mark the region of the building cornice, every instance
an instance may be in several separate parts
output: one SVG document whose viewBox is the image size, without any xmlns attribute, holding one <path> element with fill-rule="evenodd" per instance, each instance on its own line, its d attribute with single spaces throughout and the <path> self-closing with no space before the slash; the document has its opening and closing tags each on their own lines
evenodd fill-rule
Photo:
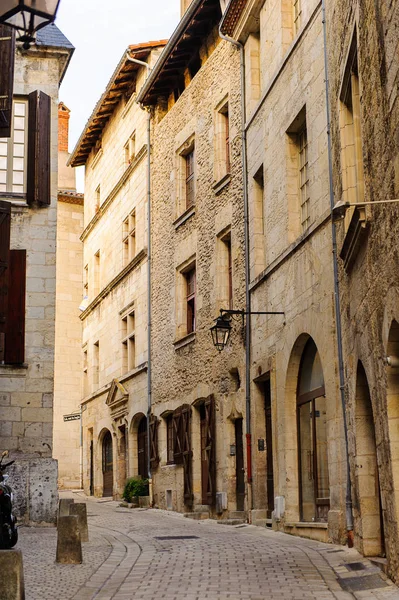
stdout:
<svg viewBox="0 0 399 600">
<path fill-rule="evenodd" d="M 124 269 L 96 296 L 85 310 L 81 313 L 80 318 L 82 321 L 86 319 L 108 294 L 122 281 L 128 276 L 130 272 L 136 268 L 147 256 L 147 248 L 145 248 L 140 251 Z"/>
</svg>

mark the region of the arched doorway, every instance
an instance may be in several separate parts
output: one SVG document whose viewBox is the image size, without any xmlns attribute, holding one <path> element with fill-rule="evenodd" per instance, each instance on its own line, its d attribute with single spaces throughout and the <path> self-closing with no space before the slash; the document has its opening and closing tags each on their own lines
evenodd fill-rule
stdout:
<svg viewBox="0 0 399 600">
<path fill-rule="evenodd" d="M 384 540 L 380 496 L 374 421 L 369 388 L 365 371 L 360 361 L 357 368 L 356 391 L 355 426 L 356 459 L 355 470 L 356 491 L 357 497 L 354 508 L 361 520 L 355 530 L 356 540 L 359 550 L 366 556 L 376 556 L 384 554 Z"/>
<path fill-rule="evenodd" d="M 113 497 L 113 458 L 112 435 L 108 430 L 103 437 L 102 448 L 102 460 L 103 482 L 103 497 Z"/>
<path fill-rule="evenodd" d="M 144 415 L 140 421 L 138 427 L 137 439 L 138 453 L 138 475 L 145 479 L 148 477 L 148 453 L 147 430 L 147 419 Z"/>
<path fill-rule="evenodd" d="M 309 338 L 303 350 L 299 372 L 297 394 L 298 457 L 299 465 L 299 485 L 300 517 L 301 521 L 310 522 L 327 522 L 330 500 L 327 448 L 327 422 L 325 390 L 323 372 L 319 353 L 313 340 Z"/>
</svg>

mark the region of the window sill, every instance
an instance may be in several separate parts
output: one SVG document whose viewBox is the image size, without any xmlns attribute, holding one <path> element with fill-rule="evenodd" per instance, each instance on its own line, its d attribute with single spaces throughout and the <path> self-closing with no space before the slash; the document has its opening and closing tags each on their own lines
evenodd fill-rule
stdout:
<svg viewBox="0 0 399 600">
<path fill-rule="evenodd" d="M 177 350 L 190 344 L 194 342 L 195 342 L 196 336 L 196 332 L 193 332 L 189 334 L 173 342 L 173 343 L 175 350 Z"/>
<path fill-rule="evenodd" d="M 12 364 L 14 365 L 8 364 L 0 364 L 0 377 L 8 377 L 6 378 L 15 377 L 26 377 L 26 372 L 29 366 L 25 363 L 18 365 Z"/>
<path fill-rule="evenodd" d="M 212 187 L 216 195 L 220 194 L 223 189 L 230 183 L 231 179 L 231 175 L 230 173 L 226 173 L 221 179 L 213 184 Z"/>
<path fill-rule="evenodd" d="M 9 192 L 0 192 L 0 200 L 10 201 L 9 202 L 13 205 L 11 206 L 20 207 L 28 207 L 26 194 L 22 194 Z"/>
<path fill-rule="evenodd" d="M 174 226 L 176 230 L 195 214 L 195 206 L 191 206 L 193 207 L 190 207 L 177 218 L 173 223 Z"/>
<path fill-rule="evenodd" d="M 163 465 L 161 465 L 161 469 L 162 469 L 169 468 L 167 469 L 173 468 L 177 466 L 179 466 L 175 463 L 167 463 Z"/>
</svg>

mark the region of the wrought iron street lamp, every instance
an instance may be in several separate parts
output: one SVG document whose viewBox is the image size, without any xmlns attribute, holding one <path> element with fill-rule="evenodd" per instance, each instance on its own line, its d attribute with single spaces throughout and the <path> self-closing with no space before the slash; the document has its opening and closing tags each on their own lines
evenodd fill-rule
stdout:
<svg viewBox="0 0 399 600">
<path fill-rule="evenodd" d="M 29 48 L 30 44 L 35 40 L 34 35 L 39 29 L 53 22 L 55 19 L 60 0 L 1 0 L 0 5 L 0 23 L 10 26 L 22 32 L 18 40 L 24 42 L 24 48 Z"/>
<path fill-rule="evenodd" d="M 265 312 L 247 312 L 243 310 L 236 310 L 220 309 L 220 316 L 215 319 L 215 324 L 210 329 L 214 346 L 221 352 L 227 344 L 231 333 L 231 316 L 236 315 L 241 315 L 243 320 L 246 315 L 285 315 L 285 312 L 273 312 L 269 311 Z"/>
</svg>

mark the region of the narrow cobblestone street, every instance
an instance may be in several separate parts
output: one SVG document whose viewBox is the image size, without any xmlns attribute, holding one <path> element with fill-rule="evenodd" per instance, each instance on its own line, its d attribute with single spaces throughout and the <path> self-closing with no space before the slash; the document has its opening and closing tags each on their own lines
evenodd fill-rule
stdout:
<svg viewBox="0 0 399 600">
<path fill-rule="evenodd" d="M 315 542 L 247 525 L 235 526 L 220 525 L 212 521 L 191 521 L 179 514 L 149 509 L 128 509 L 120 507 L 118 502 L 88 499 L 79 494 L 74 494 L 75 501 L 87 501 L 88 508 L 90 541 L 83 545 L 84 561 L 82 565 L 55 565 L 56 533 L 55 528 L 20 528 L 20 540 L 18 547 L 23 553 L 26 595 L 27 600 L 83 600 L 174 599 L 197 600 L 207 599 L 288 600 L 338 600 L 363 599 L 390 600 L 399 599 L 399 590 L 370 562 L 353 550 Z"/>
</svg>

